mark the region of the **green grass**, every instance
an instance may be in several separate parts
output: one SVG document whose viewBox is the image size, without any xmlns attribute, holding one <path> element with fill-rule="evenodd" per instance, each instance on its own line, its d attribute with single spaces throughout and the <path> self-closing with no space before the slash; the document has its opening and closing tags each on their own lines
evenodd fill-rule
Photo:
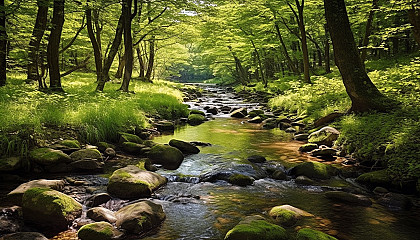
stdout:
<svg viewBox="0 0 420 240">
<path fill-rule="evenodd" d="M 0 88 L 0 144 L 1 148 L 0 155 L 10 155 L 23 152 L 30 144 L 23 141 L 30 141 L 27 135 L 31 135 L 35 132 L 41 132 L 45 127 L 54 126 L 70 126 L 78 130 L 82 141 L 89 143 L 94 143 L 100 141 L 117 141 L 118 131 L 126 131 L 138 127 L 142 128 L 148 125 L 147 117 L 151 116 L 168 119 L 175 119 L 188 114 L 188 108 L 182 104 L 182 92 L 176 89 L 179 85 L 164 81 L 157 81 L 153 84 L 136 81 L 132 81 L 130 89 L 136 93 L 124 93 L 117 90 L 121 84 L 107 83 L 104 92 L 100 93 L 94 91 L 96 86 L 94 73 L 74 73 L 67 77 L 63 78 L 62 82 L 65 93 L 46 93 L 38 91 L 35 84 L 31 85 L 24 84 L 25 75 L 21 73 L 9 73 L 7 86 Z"/>
</svg>

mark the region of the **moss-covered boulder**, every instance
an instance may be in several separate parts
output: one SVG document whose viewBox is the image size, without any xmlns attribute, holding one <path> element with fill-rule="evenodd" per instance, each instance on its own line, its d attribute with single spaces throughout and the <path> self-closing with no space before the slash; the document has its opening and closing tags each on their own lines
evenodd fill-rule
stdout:
<svg viewBox="0 0 420 240">
<path fill-rule="evenodd" d="M 143 170 L 133 165 L 128 166 L 114 171 L 108 182 L 107 190 L 110 194 L 123 199 L 132 199 L 144 197 L 149 197 L 153 191 L 166 183 L 167 179 L 155 173 Z"/>
<path fill-rule="evenodd" d="M 247 109 L 245 108 L 240 108 L 236 110 L 231 113 L 230 116 L 234 118 L 245 118 L 246 115 L 247 117 Z"/>
<path fill-rule="evenodd" d="M 64 140 L 62 141 L 58 144 L 65 146 L 69 148 L 78 149 L 80 149 L 81 148 L 80 143 L 76 140 Z"/>
<path fill-rule="evenodd" d="M 167 121 L 160 121 L 154 124 L 158 131 L 163 132 L 173 132 L 175 130 L 175 126 L 173 122 Z"/>
<path fill-rule="evenodd" d="M 52 180 L 40 179 L 38 180 L 34 180 L 21 184 L 7 195 L 7 199 L 15 204 L 19 205 L 20 207 L 22 204 L 22 198 L 25 192 L 30 189 L 33 188 L 47 188 L 60 191 L 64 188 L 65 182 L 62 180 Z"/>
<path fill-rule="evenodd" d="M 277 207 L 275 207 L 270 210 L 269 215 L 276 223 L 281 225 L 289 227 L 292 226 L 298 221 L 299 217 L 295 212 L 285 209 Z"/>
<path fill-rule="evenodd" d="M 202 111 L 193 109 L 193 110 L 190 111 L 189 115 L 196 114 L 200 115 L 205 116 L 205 113 Z"/>
<path fill-rule="evenodd" d="M 75 219 L 81 215 L 82 211 L 82 205 L 72 198 L 60 192 L 46 188 L 31 188 L 24 193 L 22 200 L 22 204 L 23 216 L 25 221 L 40 227 L 58 231 L 67 229 L 68 225 Z"/>
<path fill-rule="evenodd" d="M 93 159 L 102 160 L 102 156 L 100 152 L 96 149 L 81 149 L 83 150 L 79 150 L 70 154 L 70 159 L 71 157 L 72 161 L 78 161 L 88 159 Z"/>
<path fill-rule="evenodd" d="M 0 172 L 8 172 L 15 171 L 21 168 L 22 164 L 21 158 L 19 157 L 11 157 L 7 158 L 4 158 L 0 159 Z"/>
<path fill-rule="evenodd" d="M 159 226 L 164 220 L 166 216 L 161 205 L 156 204 L 150 201 L 141 201 L 141 202 L 129 205 L 122 208 L 116 212 L 117 219 L 116 226 L 124 230 L 129 233 L 138 234 L 143 233 Z"/>
<path fill-rule="evenodd" d="M 104 142 L 98 142 L 96 145 L 98 149 L 100 152 L 104 152 L 106 149 L 110 148 L 115 149 L 115 146 L 112 144 L 111 144 Z"/>
<path fill-rule="evenodd" d="M 233 174 L 228 178 L 228 182 L 234 185 L 241 186 L 245 186 L 252 185 L 254 181 L 254 179 L 246 175 L 240 174 Z"/>
<path fill-rule="evenodd" d="M 145 145 L 132 142 L 123 142 L 121 146 L 123 150 L 124 151 L 131 154 L 140 154 L 144 153 L 144 151 L 143 149 L 147 147 Z"/>
<path fill-rule="evenodd" d="M 263 121 L 263 119 L 259 116 L 255 116 L 257 117 L 254 117 L 247 121 L 250 123 L 256 123 L 256 124 L 264 122 Z"/>
<path fill-rule="evenodd" d="M 82 240 L 109 240 L 114 239 L 120 235 L 122 234 L 109 223 L 107 222 L 94 222 L 96 223 L 87 224 L 80 228 L 77 234 L 79 239 Z"/>
<path fill-rule="evenodd" d="M 43 234 L 36 232 L 17 232 L 19 233 L 14 233 L 6 235 L 0 238 L 0 240 L 49 240 Z"/>
<path fill-rule="evenodd" d="M 171 146 L 165 145 L 154 145 L 156 146 L 152 147 L 148 154 L 148 156 L 153 164 L 158 164 L 162 165 L 165 169 L 174 170 L 178 168 L 181 164 L 184 159 L 184 156 L 182 152 L 178 149 Z"/>
<path fill-rule="evenodd" d="M 314 143 L 308 143 L 303 145 L 299 148 L 300 153 L 301 152 L 309 152 L 314 150 L 318 148 L 318 145 Z"/>
<path fill-rule="evenodd" d="M 174 139 L 172 139 L 171 141 L 170 139 L 169 145 L 178 149 L 183 153 L 186 154 L 198 154 L 200 151 L 197 147 L 192 144 L 188 142 L 183 141 Z"/>
<path fill-rule="evenodd" d="M 260 109 L 256 109 L 254 110 L 253 110 L 248 113 L 248 117 L 251 118 L 253 118 L 264 114 L 264 111 Z"/>
<path fill-rule="evenodd" d="M 337 240 L 336 238 L 322 232 L 315 230 L 307 228 L 304 228 L 298 231 L 296 239 L 299 240 Z"/>
<path fill-rule="evenodd" d="M 263 218 L 259 216 L 250 216 L 247 217 L 227 233 L 224 240 L 238 240 L 253 239 L 276 240 L 285 240 L 289 239 L 285 229 L 277 225 L 269 223 Z"/>
<path fill-rule="evenodd" d="M 94 207 L 90 209 L 89 209 L 86 214 L 89 218 L 95 221 L 103 221 L 111 223 L 113 223 L 117 220 L 114 213 L 110 210 L 102 207 Z"/>
<path fill-rule="evenodd" d="M 30 159 L 36 163 L 45 166 L 54 165 L 60 163 L 67 163 L 71 162 L 71 158 L 66 154 L 59 150 L 49 149 L 51 148 L 40 148 L 32 150 L 29 154 L 30 158 Z"/>
<path fill-rule="evenodd" d="M 248 157 L 247 160 L 253 163 L 263 163 L 267 161 L 265 157 L 260 155 L 252 155 Z"/>
<path fill-rule="evenodd" d="M 319 130 L 314 132 L 309 135 L 308 140 L 309 143 L 314 143 L 320 145 L 326 145 L 330 147 L 333 145 L 334 141 L 336 141 L 338 138 L 340 134 L 340 132 L 334 128 L 330 127 L 324 127 Z"/>
<path fill-rule="evenodd" d="M 376 171 L 365 173 L 359 176 L 356 180 L 359 183 L 367 185 L 371 187 L 380 186 L 384 187 L 388 187 L 392 185 L 392 179 L 386 169 L 382 170 Z"/>
<path fill-rule="evenodd" d="M 313 161 L 309 162 L 302 163 L 292 168 L 291 171 L 292 174 L 298 176 L 305 176 L 309 178 L 322 179 L 329 179 L 329 178 L 338 174 L 338 169 L 330 165 L 325 164 L 318 162 L 311 162 Z"/>
<path fill-rule="evenodd" d="M 136 135 L 121 132 L 120 135 L 120 143 L 129 142 L 131 142 L 141 144 L 143 143 L 143 140 L 139 137 Z"/>
<path fill-rule="evenodd" d="M 355 205 L 365 206 L 369 206 L 372 204 L 371 200 L 367 197 L 366 196 L 349 193 L 340 191 L 331 191 L 325 193 L 325 196 L 330 199 Z"/>
<path fill-rule="evenodd" d="M 280 169 L 277 170 L 275 170 L 272 175 L 271 177 L 276 180 L 287 180 L 287 174 L 285 173 L 286 172 Z"/>
<path fill-rule="evenodd" d="M 202 124 L 206 119 L 205 116 L 204 116 L 200 114 L 190 114 L 187 121 L 190 125 L 194 126 Z"/>
</svg>

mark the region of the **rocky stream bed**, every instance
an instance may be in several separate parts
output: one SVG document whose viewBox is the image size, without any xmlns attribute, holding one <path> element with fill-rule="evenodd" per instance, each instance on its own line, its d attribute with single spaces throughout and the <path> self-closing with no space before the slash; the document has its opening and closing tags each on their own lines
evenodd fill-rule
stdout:
<svg viewBox="0 0 420 240">
<path fill-rule="evenodd" d="M 23 166 L 22 159 L 9 157 L 0 163 L 0 240 L 23 239 L 27 240 L 58 239 L 104 240 L 109 239 L 232 239 L 340 239 L 344 240 L 361 239 L 418 239 L 420 231 L 420 210 L 418 197 L 395 192 L 396 188 L 384 171 L 361 174 L 352 159 L 333 145 L 339 134 L 337 130 L 326 125 L 309 134 L 311 127 L 302 122 L 302 116 L 288 115 L 281 112 L 271 112 L 264 106 L 270 96 L 263 93 L 249 94 L 245 92 L 234 94 L 232 89 L 209 85 L 199 85 L 204 91 L 187 90 L 185 102 L 192 110 L 188 118 L 173 122 L 162 120 L 153 121 L 156 128 L 121 134 L 119 143 L 99 143 L 95 145 L 82 145 L 77 140 L 61 138 L 46 146 L 31 150 L 29 160 L 33 169 L 32 174 L 16 175 L 17 166 Z"/>
</svg>

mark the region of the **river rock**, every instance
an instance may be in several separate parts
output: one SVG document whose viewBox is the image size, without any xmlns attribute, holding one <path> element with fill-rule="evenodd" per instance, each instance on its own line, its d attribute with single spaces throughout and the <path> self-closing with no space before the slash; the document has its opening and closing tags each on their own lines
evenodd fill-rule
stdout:
<svg viewBox="0 0 420 240">
<path fill-rule="evenodd" d="M 117 221 L 115 214 L 111 210 L 101 207 L 96 207 L 89 209 L 87 212 L 87 217 L 88 217 L 93 220 L 99 222 L 99 221 L 103 221 L 111 223 L 113 223 Z"/>
<path fill-rule="evenodd" d="M 72 154 L 69 155 L 73 162 L 82 160 L 91 159 L 102 160 L 102 156 L 100 152 L 96 149 L 83 149 L 72 153 Z"/>
<path fill-rule="evenodd" d="M 386 188 L 382 187 L 375 187 L 373 191 L 375 194 L 379 194 L 379 195 L 388 193 L 389 192 Z"/>
<path fill-rule="evenodd" d="M 202 115 L 203 116 L 207 115 L 202 111 L 193 109 L 193 110 L 190 111 L 190 115 L 195 114 Z"/>
<path fill-rule="evenodd" d="M 245 186 L 252 185 L 254 181 L 254 179 L 246 175 L 240 174 L 233 174 L 228 178 L 228 182 L 234 185 L 241 186 Z"/>
<path fill-rule="evenodd" d="M 71 149 L 79 149 L 81 148 L 80 143 L 76 140 L 64 140 L 59 143 L 59 144 L 67 147 Z"/>
<path fill-rule="evenodd" d="M 253 239 L 276 240 L 285 240 L 289 239 L 285 229 L 279 226 L 270 223 L 260 216 L 248 216 L 232 229 L 228 231 L 224 239 L 225 240 L 236 240 Z"/>
<path fill-rule="evenodd" d="M 123 142 L 121 146 L 123 150 L 124 151 L 131 154 L 135 154 L 135 155 L 144 153 L 144 151 L 143 149 L 147 147 L 144 144 L 140 144 L 132 142 Z"/>
<path fill-rule="evenodd" d="M 190 125 L 195 126 L 202 124 L 206 119 L 205 116 L 204 116 L 200 114 L 190 114 L 187 121 Z"/>
<path fill-rule="evenodd" d="M 122 234 L 109 223 L 107 222 L 94 222 L 96 223 L 87 224 L 80 228 L 77 234 L 78 235 L 78 239 L 83 240 L 111 240 L 116 238 Z"/>
<path fill-rule="evenodd" d="M 334 167 L 330 165 L 325 164 L 318 162 L 311 162 L 313 161 L 302 163 L 294 167 L 289 171 L 294 175 L 301 176 L 299 175 L 305 176 L 310 178 L 321 179 L 328 179 L 333 176 L 335 176 L 338 174 L 338 170 Z"/>
<path fill-rule="evenodd" d="M 71 162 L 71 158 L 68 155 L 61 151 L 48 148 L 37 148 L 39 149 L 32 150 L 29 154 L 30 158 L 36 163 L 44 166 L 53 165 L 60 163 L 67 163 Z"/>
<path fill-rule="evenodd" d="M 167 179 L 158 174 L 151 172 L 143 170 L 133 165 L 128 166 L 114 171 L 109 180 L 109 183 L 107 187 L 107 190 L 110 194 L 123 199 L 132 199 L 144 197 L 149 197 L 153 191 L 166 183 Z"/>
<path fill-rule="evenodd" d="M 371 187 L 381 186 L 384 187 L 388 187 L 392 185 L 392 179 L 390 175 L 388 173 L 386 169 L 383 170 L 375 171 L 363 174 L 358 177 L 357 177 L 356 181 L 359 183 L 367 185 Z"/>
<path fill-rule="evenodd" d="M 245 118 L 245 117 L 247 114 L 247 109 L 245 108 L 240 108 L 238 109 L 233 111 L 230 115 L 231 117 L 236 118 Z"/>
<path fill-rule="evenodd" d="M 83 159 L 85 160 L 80 160 L 70 163 L 69 166 L 72 171 L 79 172 L 83 172 L 87 171 L 94 172 L 99 172 L 103 170 L 104 163 L 96 160 L 90 159 Z"/>
<path fill-rule="evenodd" d="M 0 172 L 10 172 L 15 171 L 21 168 L 22 164 L 21 158 L 19 157 L 8 157 L 10 158 L 6 158 L 0 159 Z"/>
<path fill-rule="evenodd" d="M 297 131 L 294 127 L 290 127 L 284 130 L 286 133 L 296 133 Z"/>
<path fill-rule="evenodd" d="M 86 205 L 89 207 L 96 207 L 111 200 L 111 196 L 109 194 L 105 193 L 100 193 L 95 195 L 94 195 L 87 199 L 86 201 Z"/>
<path fill-rule="evenodd" d="M 294 136 L 294 139 L 298 141 L 307 141 L 309 136 L 309 134 L 298 134 Z"/>
<path fill-rule="evenodd" d="M 330 127 L 324 127 L 319 130 L 310 134 L 308 140 L 309 143 L 315 143 L 319 145 L 326 145 L 330 147 L 333 145 L 334 141 L 336 141 L 338 138 L 340 134 L 340 132 L 334 128 Z"/>
<path fill-rule="evenodd" d="M 313 143 L 309 143 L 302 145 L 299 149 L 300 152 L 309 152 L 318 148 L 318 145 Z"/>
<path fill-rule="evenodd" d="M 36 232 L 17 232 L 19 233 L 14 233 L 6 235 L 0 238 L 0 240 L 49 240 L 43 234 Z"/>
<path fill-rule="evenodd" d="M 116 155 L 116 151 L 112 148 L 107 148 L 106 150 L 105 148 L 104 155 L 105 156 L 109 159 L 111 159 L 115 157 Z"/>
<path fill-rule="evenodd" d="M 257 109 L 253 110 L 248 113 L 248 117 L 250 118 L 254 118 L 256 117 L 264 114 L 264 111 L 260 109 Z"/>
<path fill-rule="evenodd" d="M 256 124 L 261 123 L 262 123 L 263 119 L 259 116 L 255 116 L 257 117 L 253 117 L 253 118 L 247 121 L 250 123 L 258 123 Z"/>
<path fill-rule="evenodd" d="M 273 129 L 277 127 L 278 125 L 277 119 L 273 118 L 269 118 L 265 120 L 262 123 L 262 128 L 265 129 Z"/>
<path fill-rule="evenodd" d="M 322 232 L 315 230 L 307 228 L 303 228 L 298 231 L 296 238 L 298 240 L 337 240 L 336 238 Z"/>
<path fill-rule="evenodd" d="M 278 125 L 279 129 L 285 131 L 287 129 L 292 128 L 292 125 L 290 123 L 284 122 L 279 122 Z"/>
<path fill-rule="evenodd" d="M 297 178 L 296 176 L 295 183 L 305 185 L 314 185 L 315 183 L 315 181 L 305 176 L 298 176 Z"/>
<path fill-rule="evenodd" d="M 350 193 L 339 191 L 329 191 L 331 192 L 326 192 L 325 195 L 327 198 L 344 202 L 356 205 L 365 206 L 370 206 L 372 203 L 370 199 L 368 197 L 360 195 Z"/>
<path fill-rule="evenodd" d="M 409 210 L 412 206 L 413 205 L 411 199 L 404 195 L 390 192 L 391 193 L 387 193 L 383 196 L 378 199 L 378 203 L 391 209 L 400 210 Z"/>
<path fill-rule="evenodd" d="M 106 149 L 110 148 L 115 149 L 115 146 L 112 144 L 111 144 L 104 142 L 98 142 L 96 145 L 97 149 L 101 152 L 105 152 Z"/>
<path fill-rule="evenodd" d="M 212 107 L 208 109 L 205 111 L 208 113 L 214 114 L 212 115 L 216 115 L 220 112 L 219 111 L 216 107 Z"/>
<path fill-rule="evenodd" d="M 181 164 L 184 159 L 184 157 L 182 153 L 179 149 L 169 146 L 165 145 L 155 145 L 157 146 L 152 147 L 148 154 L 148 156 L 153 164 L 160 164 L 166 169 L 170 170 L 174 170 L 178 168 Z"/>
<path fill-rule="evenodd" d="M 131 142 L 141 144 L 143 143 L 143 140 L 139 137 L 137 135 L 121 132 L 120 135 L 120 142 L 119 140 L 120 144 L 121 144 L 125 142 Z"/>
<path fill-rule="evenodd" d="M 287 180 L 287 175 L 284 170 L 278 169 L 279 170 L 275 170 L 272 175 L 272 178 L 276 180 Z"/>
<path fill-rule="evenodd" d="M 266 158 L 264 156 L 258 155 L 254 155 L 250 156 L 246 159 L 249 161 L 253 163 L 262 163 L 266 162 Z"/>
<path fill-rule="evenodd" d="M 171 141 L 170 139 L 169 145 L 178 149 L 183 153 L 186 154 L 198 154 L 200 151 L 197 147 L 192 144 L 188 142 L 183 141 L 174 139 L 172 139 Z"/>
<path fill-rule="evenodd" d="M 321 148 L 313 150 L 310 152 L 312 156 L 323 157 L 329 157 L 334 156 L 336 155 L 338 151 L 335 149 L 327 147 L 322 147 L 324 148 Z"/>
<path fill-rule="evenodd" d="M 49 188 L 55 190 L 61 191 L 64 188 L 65 182 L 64 180 L 52 180 L 40 179 L 38 180 L 34 180 L 24 183 L 20 185 L 15 189 L 9 193 L 8 192 L 7 198 L 11 200 L 14 203 L 18 205 L 22 205 L 22 198 L 25 192 L 30 189 L 33 188 Z"/>
<path fill-rule="evenodd" d="M 141 201 L 141 202 L 129 205 L 124 207 L 117 211 L 116 215 L 117 219 L 116 226 L 127 231 L 128 233 L 138 234 L 142 233 L 159 226 L 164 220 L 166 216 L 161 205 L 156 204 L 150 201 Z"/>
<path fill-rule="evenodd" d="M 175 130 L 175 126 L 173 122 L 167 121 L 160 121 L 154 124 L 158 131 L 163 132 L 173 132 Z"/>
<path fill-rule="evenodd" d="M 60 192 L 45 188 L 31 188 L 24 193 L 22 200 L 23 214 L 24 220 L 40 227 L 59 231 L 62 230 L 66 230 L 69 224 L 75 219 L 81 216 L 82 210 L 82 205 L 72 198 Z"/>
<path fill-rule="evenodd" d="M 269 212 L 269 216 L 274 220 L 276 224 L 280 224 L 280 225 L 289 227 L 294 225 L 299 219 L 299 216 L 294 212 L 287 209 L 280 208 L 278 207 L 273 207 Z"/>
<path fill-rule="evenodd" d="M 222 106 L 221 108 L 220 106 L 220 111 L 226 114 L 230 113 L 230 112 L 232 108 L 228 106 Z"/>
</svg>

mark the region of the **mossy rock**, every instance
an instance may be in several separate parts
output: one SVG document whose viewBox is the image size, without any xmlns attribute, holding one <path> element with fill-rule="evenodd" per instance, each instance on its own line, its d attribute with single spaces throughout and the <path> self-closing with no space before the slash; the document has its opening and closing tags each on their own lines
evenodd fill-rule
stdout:
<svg viewBox="0 0 420 240">
<path fill-rule="evenodd" d="M 21 168 L 22 164 L 21 158 L 19 157 L 8 157 L 10 158 L 6 158 L 0 159 L 0 172 L 8 172 L 15 171 Z"/>
<path fill-rule="evenodd" d="M 298 240 L 337 240 L 336 238 L 322 232 L 315 230 L 307 228 L 302 228 L 304 229 L 299 230 L 296 237 L 297 239 Z"/>
<path fill-rule="evenodd" d="M 293 167 L 291 171 L 293 175 L 300 176 L 305 176 L 309 178 L 322 179 L 328 179 L 338 174 L 338 169 L 330 165 L 325 164 L 318 162 L 311 162 L 313 161 L 309 162 L 302 163 L 294 167 Z"/>
<path fill-rule="evenodd" d="M 175 130 L 175 126 L 173 122 L 167 121 L 160 121 L 154 124 L 158 131 L 165 132 L 173 132 Z"/>
<path fill-rule="evenodd" d="M 121 144 L 123 151 L 124 151 L 131 154 L 140 154 L 144 153 L 143 149 L 146 147 L 145 145 L 132 142 L 125 142 Z"/>
<path fill-rule="evenodd" d="M 373 187 L 377 186 L 388 187 L 392 185 L 392 179 L 388 173 L 386 169 L 382 170 L 376 171 L 365 173 L 359 176 L 356 180 L 359 183 L 367 185 Z"/>
<path fill-rule="evenodd" d="M 238 109 L 232 112 L 230 115 L 232 118 L 245 118 L 246 115 L 247 117 L 247 109 L 245 108 L 242 108 Z"/>
<path fill-rule="evenodd" d="M 345 202 L 350 204 L 364 206 L 368 206 L 372 205 L 372 203 L 370 199 L 368 197 L 340 191 L 331 191 L 325 193 L 325 196 L 330 199 L 335 200 L 342 202 Z"/>
<path fill-rule="evenodd" d="M 71 157 L 72 161 L 77 161 L 89 159 L 93 159 L 102 160 L 102 156 L 100 152 L 96 149 L 81 149 L 83 150 L 79 150 L 70 154 L 70 159 Z"/>
<path fill-rule="evenodd" d="M 324 127 L 319 130 L 314 132 L 309 135 L 308 140 L 309 143 L 314 143 L 320 145 L 326 145 L 330 147 L 333 145 L 334 141 L 336 141 L 338 138 L 340 134 L 340 132 L 334 128 L 330 127 Z"/>
<path fill-rule="evenodd" d="M 224 240 L 238 240 L 253 239 L 276 240 L 288 240 L 289 238 L 285 229 L 282 227 L 268 222 L 263 218 L 259 216 L 250 216 L 247 217 L 227 233 Z"/>
<path fill-rule="evenodd" d="M 55 180 L 37 179 L 39 180 L 34 180 L 21 184 L 7 195 L 7 199 L 17 205 L 21 206 L 22 204 L 22 198 L 25 192 L 30 189 L 33 188 L 47 188 L 55 190 L 61 190 L 64 188 L 65 182 L 64 180 Z"/>
<path fill-rule="evenodd" d="M 32 160 L 36 163 L 45 166 L 52 165 L 60 163 L 67 163 L 71 162 L 71 157 L 59 150 L 55 150 L 48 148 L 39 148 L 31 151 L 29 155 Z"/>
<path fill-rule="evenodd" d="M 111 240 L 115 238 L 120 235 L 120 234 L 117 229 L 114 228 L 110 223 L 104 222 L 97 222 L 85 225 L 80 228 L 77 234 L 79 239 L 82 240 Z"/>
<path fill-rule="evenodd" d="M 191 110 L 189 114 L 190 115 L 196 114 L 200 115 L 205 116 L 205 113 L 203 111 L 197 110 Z"/>
<path fill-rule="evenodd" d="M 143 140 L 139 137 L 137 135 L 126 133 L 121 132 L 120 135 L 120 142 L 121 144 L 125 142 L 131 142 L 141 144 L 143 143 Z"/>
<path fill-rule="evenodd" d="M 278 224 L 289 227 L 294 225 L 298 220 L 299 219 L 299 215 L 292 211 L 278 207 L 275 207 L 271 209 L 269 213 L 269 216 L 274 219 L 274 221 Z"/>
<path fill-rule="evenodd" d="M 248 113 L 248 117 L 251 118 L 253 118 L 264 114 L 264 111 L 259 109 L 255 109 L 257 110 L 253 110 Z"/>
<path fill-rule="evenodd" d="M 128 166 L 114 171 L 110 178 L 108 183 L 107 190 L 110 194 L 123 199 L 137 199 L 143 197 L 149 197 L 153 191 L 166 183 L 167 179 L 158 174 L 151 172 L 143 170 L 133 165 Z"/>
<path fill-rule="evenodd" d="M 65 146 L 69 148 L 79 149 L 81 148 L 80 143 L 76 140 L 64 140 L 62 141 L 58 144 Z"/>
<path fill-rule="evenodd" d="M 102 152 L 103 152 L 107 149 L 110 148 L 115 149 L 115 146 L 112 144 L 111 144 L 104 142 L 99 142 L 95 145 L 97 146 L 99 151 Z"/>
<path fill-rule="evenodd" d="M 22 199 L 23 215 L 25 221 L 43 228 L 53 229 L 57 231 L 66 230 L 69 224 L 76 218 L 81 216 L 82 210 L 82 205 L 72 198 L 60 192 L 46 188 L 31 188 L 25 192 Z"/>
<path fill-rule="evenodd" d="M 169 145 L 178 149 L 183 153 L 186 154 L 198 154 L 200 151 L 197 147 L 192 144 L 188 142 L 183 141 L 174 139 L 171 139 L 169 143 Z"/>
<path fill-rule="evenodd" d="M 188 116 L 188 120 L 187 121 L 190 125 L 194 126 L 202 124 L 206 119 L 203 115 L 199 114 L 192 114 Z"/>
<path fill-rule="evenodd" d="M 126 232 L 134 234 L 140 234 L 150 230 L 159 226 L 164 220 L 166 216 L 161 205 L 154 203 L 150 201 L 142 201 L 137 203 L 126 206 L 117 211 L 116 214 L 117 220 L 116 225 L 117 227 L 125 230 Z"/>
<path fill-rule="evenodd" d="M 156 146 L 152 147 L 148 154 L 148 156 L 153 164 L 161 164 L 165 169 L 174 170 L 178 168 L 181 164 L 184 159 L 184 157 L 182 153 L 179 149 L 166 145 L 154 145 Z"/>
<path fill-rule="evenodd" d="M 301 152 L 309 152 L 314 150 L 318 148 L 318 145 L 314 143 L 308 143 L 303 145 L 299 148 L 300 153 Z"/>
<path fill-rule="evenodd" d="M 17 232 L 19 233 L 14 233 L 5 235 L 0 238 L 0 240 L 49 240 L 45 236 L 40 233 L 36 232 Z"/>
<path fill-rule="evenodd" d="M 234 185 L 243 186 L 253 185 L 254 179 L 246 175 L 240 174 L 233 174 L 228 178 L 228 182 Z"/>
</svg>

